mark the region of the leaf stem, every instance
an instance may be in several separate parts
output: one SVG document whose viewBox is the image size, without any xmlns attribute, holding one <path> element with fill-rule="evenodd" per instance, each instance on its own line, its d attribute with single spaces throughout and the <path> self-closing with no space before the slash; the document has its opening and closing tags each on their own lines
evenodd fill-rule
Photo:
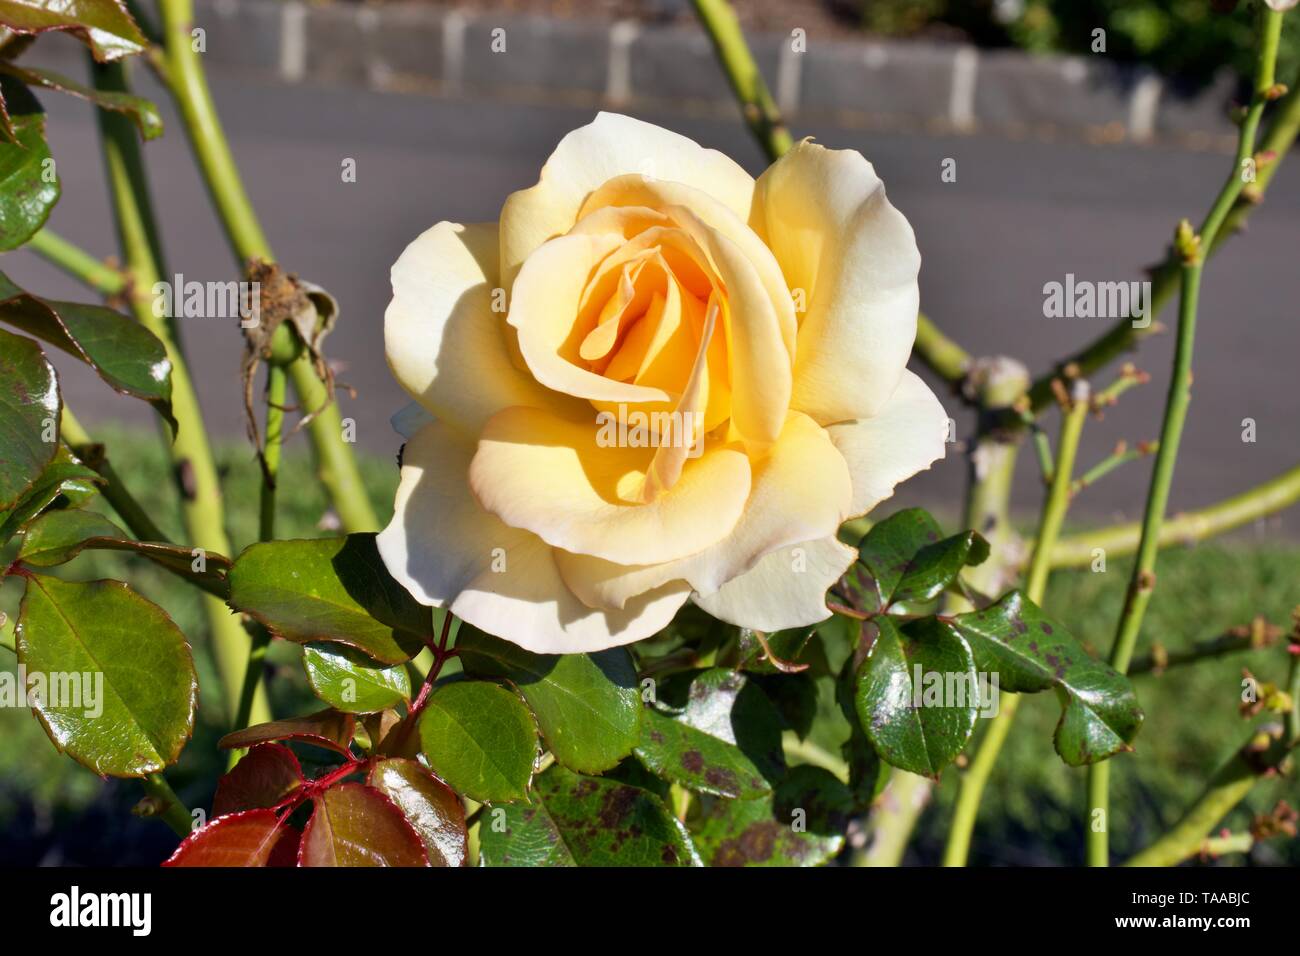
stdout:
<svg viewBox="0 0 1300 956">
<path fill-rule="evenodd" d="M 179 109 L 188 137 L 208 189 L 223 224 L 229 244 L 241 269 L 253 258 L 273 262 L 275 258 L 248 197 L 212 99 L 198 52 L 193 49 L 191 34 L 193 14 L 192 0 L 159 0 L 165 46 L 163 75 Z M 315 450 L 319 478 L 328 492 L 345 532 L 377 530 L 380 522 L 372 509 L 352 450 L 344 440 L 341 413 L 316 372 L 311 356 L 301 355 L 289 366 L 289 374 L 304 414 L 311 417 L 306 426 Z"/>
<path fill-rule="evenodd" d="M 155 805 L 153 815 L 157 816 L 170 826 L 177 835 L 183 838 L 191 833 L 193 821 L 190 811 L 173 790 L 161 772 L 153 772 L 142 778 L 141 783 L 148 797 L 153 800 Z"/>
<path fill-rule="evenodd" d="M 1056 462 L 1048 492 L 1044 500 L 1036 539 L 1026 579 L 1026 595 L 1031 602 L 1041 605 L 1051 569 L 1050 554 L 1069 507 L 1072 476 L 1082 431 L 1090 408 L 1087 381 L 1075 380 L 1069 406 L 1063 409 L 1063 419 Z M 969 855 L 971 840 L 983 793 L 1001 750 L 1009 734 L 1019 705 L 1020 694 L 1002 693 L 998 714 L 991 720 L 969 767 L 963 775 L 943 857 L 944 866 L 966 866 Z"/>
<path fill-rule="evenodd" d="M 128 277 L 125 273 L 102 261 L 46 228 L 42 228 L 27 242 L 27 247 L 57 267 L 93 288 L 106 297 L 117 296 L 127 289 Z"/>
<path fill-rule="evenodd" d="M 1182 513 L 1164 522 L 1160 530 L 1159 545 L 1164 548 L 1180 544 L 1190 544 L 1222 534 L 1289 507 L 1300 499 L 1300 464 L 1286 472 L 1237 495 L 1195 511 Z M 1137 521 L 1061 538 L 1053 550 L 1052 563 L 1055 568 L 1087 566 L 1093 559 L 1095 549 L 1103 549 L 1108 557 L 1132 554 L 1139 544 L 1142 526 Z"/>
<path fill-rule="evenodd" d="M 1178 324 L 1173 367 L 1159 444 L 1148 493 L 1138 551 L 1109 661 L 1118 672 L 1126 674 L 1156 582 L 1155 572 L 1161 529 L 1164 519 L 1179 446 L 1188 410 L 1192 380 L 1192 361 L 1204 254 L 1212 248 L 1218 233 L 1244 186 L 1246 161 L 1253 156 L 1257 127 L 1275 84 L 1275 66 L 1283 14 L 1261 6 L 1259 47 L 1252 100 L 1240 130 L 1234 165 L 1209 212 L 1199 234 L 1193 234 L 1187 221 L 1180 224 L 1175 241 L 1175 252 L 1182 260 Z M 1092 866 L 1107 866 L 1109 858 L 1109 761 L 1103 761 L 1088 768 L 1089 820 L 1095 823 L 1086 830 L 1086 862 Z"/>
<path fill-rule="evenodd" d="M 176 471 L 186 526 L 193 545 L 226 554 L 232 553 L 226 532 L 219 482 L 200 407 L 181 346 L 174 318 L 164 318 L 156 308 L 152 291 L 165 272 L 141 151 L 134 129 L 126 117 L 107 111 L 97 111 L 107 172 L 120 240 L 130 278 L 130 305 L 138 320 L 163 342 L 172 365 L 172 406 L 179 428 L 169 449 Z M 221 600 L 205 594 L 203 600 L 213 642 L 213 651 L 222 683 L 227 716 L 236 714 L 239 689 L 250 644 L 247 633 Z M 96 89 L 128 93 L 126 70 L 121 63 L 91 65 Z M 270 719 L 264 691 L 258 694 L 255 710 L 259 722 Z"/>
</svg>

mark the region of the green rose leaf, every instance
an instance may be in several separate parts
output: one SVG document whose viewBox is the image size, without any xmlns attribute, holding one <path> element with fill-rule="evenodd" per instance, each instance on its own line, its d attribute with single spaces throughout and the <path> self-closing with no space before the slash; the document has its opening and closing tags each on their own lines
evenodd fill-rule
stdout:
<svg viewBox="0 0 1300 956">
<path fill-rule="evenodd" d="M 621 647 L 591 654 L 537 655 L 462 623 L 455 645 L 467 674 L 502 679 L 512 682 L 532 710 L 546 746 L 563 765 L 579 772 L 596 773 L 610 769 L 629 754 L 639 739 L 641 708 L 635 668 L 626 649 Z"/>
<path fill-rule="evenodd" d="M 932 779 L 963 750 L 973 730 L 979 704 L 979 690 L 974 657 L 964 638 L 951 626 L 934 618 L 917 620 L 901 627 L 888 617 L 876 618 L 878 633 L 858 671 L 855 698 L 856 712 L 865 732 L 882 759 L 894 766 Z"/>
<path fill-rule="evenodd" d="M 4 103 L 0 115 L 0 123 L 8 141 L 0 140 L 0 251 L 12 250 L 22 245 L 44 225 L 62 190 L 45 137 L 45 116 L 34 96 L 19 82 L 9 77 L 0 76 L 0 102 Z"/>
<path fill-rule="evenodd" d="M 277 743 L 264 743 L 255 746 L 245 754 L 233 768 L 219 779 L 213 801 L 213 815 L 218 816 L 254 809 L 270 809 L 306 782 L 298 759 L 288 747 Z"/>
<path fill-rule="evenodd" d="M 699 866 L 699 857 L 685 829 L 655 793 L 611 779 L 578 775 L 555 763 L 537 778 L 531 803 L 490 808 L 479 831 L 482 864 L 490 866 Z"/>
<path fill-rule="evenodd" d="M 96 60 L 105 62 L 140 53 L 147 47 L 147 41 L 122 3 L 117 0 L 62 0 L 58 3 L 51 3 L 47 0 L 0 0 L 0 24 L 19 34 L 37 34 L 49 31 L 68 31 L 90 47 Z"/>
<path fill-rule="evenodd" d="M 922 604 L 936 599 L 965 567 L 981 564 L 989 555 L 988 542 L 972 530 L 945 539 L 934 517 L 919 507 L 897 512 L 872 527 L 859 544 L 859 560 L 846 574 L 840 585 L 841 594 L 856 608 L 872 615 L 890 610 L 906 612 L 908 604 Z"/>
<path fill-rule="evenodd" d="M 844 783 L 823 768 L 799 765 L 780 783 L 771 795 L 749 800 L 707 800 L 703 815 L 692 827 L 693 840 L 710 866 L 817 866 L 834 858 L 843 848 L 847 826 L 855 811 L 854 797 Z"/>
<path fill-rule="evenodd" d="M 331 787 L 313 799 L 314 811 L 304 830 L 299 855 L 299 865 L 307 867 L 428 867 L 430 863 L 417 833 L 393 801 L 376 789 L 359 783 L 344 783 Z"/>
<path fill-rule="evenodd" d="M 467 853 L 467 834 L 464 808 L 458 796 L 415 760 L 392 758 L 377 761 L 369 772 L 367 783 L 390 799 L 404 815 L 421 839 L 431 865 L 438 867 L 456 867 L 465 865 Z"/>
<path fill-rule="evenodd" d="M 55 372 L 37 343 L 29 339 L 0 331 L 0 439 L 0 508 L 11 509 L 30 489 L 53 459 L 59 446 L 57 426 L 61 412 L 61 401 Z"/>
<path fill-rule="evenodd" d="M 206 826 L 190 834 L 162 865 L 168 867 L 294 867 L 297 863 L 298 849 L 301 835 L 295 828 L 283 822 L 270 809 L 256 809 L 217 817 Z"/>
<path fill-rule="evenodd" d="M 339 711 L 360 714 L 375 713 L 409 700 L 411 691 L 410 680 L 405 665 L 382 666 L 350 647 L 334 644 L 315 644 L 304 647 L 304 664 L 310 686 L 316 695 Z"/>
<path fill-rule="evenodd" d="M 494 683 L 474 680 L 449 683 L 432 691 L 419 721 L 421 748 L 432 770 L 457 792 L 480 802 L 503 802 L 526 798 L 537 747 L 537 733 L 532 717 L 524 703 L 516 694 Z"/>
<path fill-rule="evenodd" d="M 1048 617 L 1018 591 L 1013 591 L 986 609 L 956 616 L 953 624 L 970 643 L 979 670 L 998 676 L 1000 690 L 1028 694 L 1054 688 L 1065 694 L 1065 705 L 1054 736 L 1056 751 L 1068 765 L 1079 766 L 1105 759 L 1118 752 L 1129 750 L 1144 718 L 1131 682 L 1108 665 L 1091 657 L 1065 628 Z"/>
<path fill-rule="evenodd" d="M 432 609 L 417 603 L 388 573 L 377 552 L 374 533 L 329 539 L 274 541 L 251 545 L 238 558 L 230 575 L 230 605 L 262 622 L 274 635 L 300 643 L 332 641 L 351 646 L 383 664 L 401 664 L 417 655 L 431 635 Z"/>
<path fill-rule="evenodd" d="M 9 510 L 0 512 L 0 545 L 8 541 L 34 518 L 47 509 L 65 504 L 74 510 L 97 492 L 97 485 L 103 482 L 102 476 L 83 465 L 64 447 L 60 446 L 56 452 L 54 459 L 40 474 L 31 486 Z"/>
<path fill-rule="evenodd" d="M 47 342 L 87 364 L 114 390 L 150 403 L 175 431 L 177 426 L 171 410 L 171 362 L 161 341 L 142 325 L 123 314 L 102 306 L 44 300 L 26 292 L 0 273 L 0 320 Z"/>
<path fill-rule="evenodd" d="M 92 102 L 99 108 L 124 113 L 134 122 L 145 140 L 155 139 L 163 133 L 163 122 L 155 104 L 145 98 L 122 92 L 99 90 L 81 84 L 53 71 L 29 66 L 19 66 L 12 62 L 0 62 L 0 70 L 21 80 L 31 86 L 38 86 L 74 95 Z"/>
<path fill-rule="evenodd" d="M 226 576 L 231 566 L 230 559 L 216 552 L 202 551 L 202 571 L 196 571 L 196 555 L 193 550 L 169 544 L 135 541 L 108 519 L 95 512 L 65 509 L 45 512 L 27 527 L 18 558 L 30 566 L 50 567 L 70 561 L 85 549 L 109 550 L 139 555 L 169 569 L 178 569 L 192 576 L 197 575 L 205 588 L 215 594 L 224 595 L 228 588 Z"/>
<path fill-rule="evenodd" d="M 36 692 L 35 712 L 57 748 L 101 775 L 142 776 L 174 763 L 192 732 L 197 698 L 197 681 L 191 654 L 183 635 L 165 612 L 118 581 L 66 582 L 40 574 L 28 574 L 17 630 L 18 659 L 30 676 L 43 675 L 48 687 Z M 83 693 L 69 695 L 69 678 L 75 677 Z"/>
<path fill-rule="evenodd" d="M 657 705 L 647 706 L 643 715 L 641 737 L 634 752 L 644 765 L 656 775 L 698 792 L 733 798 L 751 798 L 768 794 L 785 771 L 781 740 L 782 717 L 758 685 L 739 672 L 720 667 L 698 673 L 690 684 L 683 706 L 671 709 Z"/>
<path fill-rule="evenodd" d="M 218 741 L 218 746 L 223 749 L 241 749 L 272 741 L 290 740 L 299 741 L 332 750 L 346 757 L 351 757 L 349 746 L 355 731 L 355 718 L 351 715 L 328 708 L 312 714 L 268 722 L 230 733 Z"/>
</svg>

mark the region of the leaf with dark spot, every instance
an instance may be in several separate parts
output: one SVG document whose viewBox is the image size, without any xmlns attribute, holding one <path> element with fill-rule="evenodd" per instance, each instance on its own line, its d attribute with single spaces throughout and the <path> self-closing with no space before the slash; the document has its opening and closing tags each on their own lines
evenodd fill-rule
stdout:
<svg viewBox="0 0 1300 956">
<path fill-rule="evenodd" d="M 556 763 L 537 778 L 531 803 L 484 808 L 480 833 L 480 851 L 484 866 L 693 866 L 702 865 L 688 833 L 655 793 L 612 779 L 580 776 Z"/>
<path fill-rule="evenodd" d="M 998 676 L 1000 690 L 1018 693 L 1033 693 L 1055 688 L 1064 694 L 1065 704 L 1054 738 L 1057 752 L 1068 765 L 1078 766 L 1102 760 L 1130 748 L 1144 718 L 1131 682 L 1108 665 L 1093 658 L 1063 626 L 1050 620 L 1039 608 L 1016 590 L 986 609 L 957 616 L 953 623 L 971 645 L 979 670 Z"/>
</svg>

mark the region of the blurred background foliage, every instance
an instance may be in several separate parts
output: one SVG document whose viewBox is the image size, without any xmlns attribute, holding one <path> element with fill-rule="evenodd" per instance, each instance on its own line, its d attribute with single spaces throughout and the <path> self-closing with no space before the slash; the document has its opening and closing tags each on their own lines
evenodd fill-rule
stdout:
<svg viewBox="0 0 1300 956">
<path fill-rule="evenodd" d="M 1115 757 L 1112 805 L 1117 811 L 1112 844 L 1118 860 L 1149 843 L 1197 796 L 1205 780 L 1243 741 L 1251 724 L 1238 717 L 1243 665 L 1264 680 L 1281 680 L 1287 661 L 1284 641 L 1269 648 L 1134 678 L 1148 720 L 1137 740 L 1137 755 Z M 165 825 L 129 815 L 143 793 L 132 781 L 102 781 L 56 751 L 26 710 L 0 711 L 0 862 L 12 865 L 100 863 L 152 865 L 169 853 L 176 841 Z M 1060 710 L 1049 694 L 1027 700 L 992 780 L 977 827 L 971 864 L 1033 865 L 1074 864 L 1082 860 L 1084 804 L 1083 770 L 1066 767 L 1052 750 L 1051 735 Z M 1285 627 L 1296 598 L 1294 571 L 1300 564 L 1298 545 L 1254 542 L 1246 536 L 1161 555 L 1160 582 L 1143 632 L 1142 651 L 1156 638 L 1171 651 L 1262 615 Z M 212 667 L 203 638 L 204 620 L 195 592 L 146 562 L 107 552 L 86 552 L 58 572 L 79 580 L 121 576 L 169 612 L 194 644 L 203 687 L 212 687 Z M 1058 572 L 1044 606 L 1093 648 L 1108 646 L 1119 612 L 1129 562 L 1113 559 L 1104 574 L 1085 571 Z M 95 437 L 106 444 L 119 471 L 166 531 L 179 535 L 182 527 L 168 462 L 152 432 L 103 426 Z M 314 537 L 333 533 L 328 510 L 302 443 L 293 442 L 283 472 L 280 519 L 283 537 Z M 217 448 L 224 477 L 231 536 L 237 550 L 256 540 L 258 468 L 246 444 L 232 443 Z M 225 758 L 214 746 L 222 732 L 213 709 L 202 708 L 194 740 L 168 777 L 192 807 L 210 807 L 210 785 Z M 960 770 L 948 770 L 920 824 L 906 862 L 934 864 L 941 852 Z M 306 712 L 314 707 L 295 645 L 278 640 L 271 646 L 276 713 Z M 1223 825 L 1239 831 L 1283 796 L 1296 803 L 1296 781 L 1264 781 Z M 387 520 L 397 479 L 397 466 L 389 457 L 360 456 L 376 512 Z M 1250 859 L 1257 863 L 1300 863 L 1300 841 L 1276 840 L 1258 846 Z M 0 585 L 0 610 L 13 615 L 21 591 L 17 581 Z M 14 655 L 0 650 L 0 668 L 13 669 Z M 888 501 L 875 517 L 893 512 Z M 957 530 L 950 515 L 944 528 Z"/>
</svg>

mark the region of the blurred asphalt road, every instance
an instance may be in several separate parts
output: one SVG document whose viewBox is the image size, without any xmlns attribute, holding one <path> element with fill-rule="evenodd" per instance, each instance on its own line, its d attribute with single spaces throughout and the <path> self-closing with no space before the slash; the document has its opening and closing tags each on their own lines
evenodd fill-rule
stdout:
<svg viewBox="0 0 1300 956">
<path fill-rule="evenodd" d="M 508 192 L 535 183 L 541 164 L 563 133 L 590 120 L 590 109 L 257 84 L 220 71 L 213 76 L 218 103 L 253 198 L 279 258 L 292 270 L 331 289 L 342 304 L 342 320 L 326 351 L 347 366 L 338 377 L 359 390 L 358 400 L 341 397 L 363 447 L 386 454 L 398 447 L 386 419 L 405 399 L 386 371 L 381 322 L 389 295 L 388 270 L 407 242 L 438 220 L 493 220 Z M 923 253 L 922 305 L 934 319 L 975 354 L 1016 354 L 1035 372 L 1100 332 L 1105 319 L 1044 319 L 1042 285 L 1070 274 L 1095 281 L 1132 280 L 1159 256 L 1180 216 L 1198 222 L 1229 169 L 1230 156 L 1168 149 L 871 132 L 822 126 L 812 131 L 827 146 L 859 148 L 876 164 L 894 203 L 910 218 Z M 1173 495 L 1173 508 L 1194 507 L 1245 488 L 1299 462 L 1300 270 L 1296 240 L 1300 230 L 1300 178 L 1294 157 L 1280 172 L 1246 236 L 1236 238 L 1211 262 L 1203 291 L 1194 400 Z M 170 272 L 201 280 L 225 280 L 233 276 L 231 259 L 192 164 L 180 125 L 168 110 L 166 135 L 147 147 Z M 51 226 L 99 255 L 115 247 L 91 109 L 70 97 L 46 94 L 51 144 L 63 181 L 63 198 Z M 218 320 L 186 319 L 183 332 L 209 423 L 226 436 L 242 437 L 238 334 Z M 1151 384 L 1126 396 L 1120 409 L 1089 428 L 1080 464 L 1086 468 L 1117 441 L 1156 437 L 1172 342 L 1165 334 L 1148 342 L 1137 361 L 1155 375 Z M 114 395 L 73 362 L 58 359 L 70 405 L 88 425 L 109 417 L 147 421 L 145 406 Z M 762 158 L 739 121 L 648 114 L 644 116 L 729 153 L 757 175 Z M 1080 498 L 1079 508 L 1100 518 L 1139 515 L 1150 459 L 1110 477 Z M 34 292 L 58 298 L 86 298 L 76 284 L 24 251 L 4 257 L 1 267 Z M 955 455 L 907 487 L 906 501 L 951 502 L 962 481 L 961 456 Z M 1022 507 L 1037 508 L 1033 455 L 1021 456 Z M 940 181 L 942 159 L 957 159 L 957 182 Z M 1258 441 L 1242 443 L 1242 419 L 1256 420 Z M 971 417 L 945 395 L 963 436 Z M 341 182 L 343 159 L 356 159 L 357 182 Z M 1291 513 L 1279 525 L 1300 528 L 1300 514 Z"/>
</svg>

